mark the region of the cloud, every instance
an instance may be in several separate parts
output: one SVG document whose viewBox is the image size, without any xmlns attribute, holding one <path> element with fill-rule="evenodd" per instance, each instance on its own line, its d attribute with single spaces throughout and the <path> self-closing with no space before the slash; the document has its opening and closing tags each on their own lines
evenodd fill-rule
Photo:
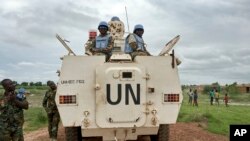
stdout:
<svg viewBox="0 0 250 141">
<path fill-rule="evenodd" d="M 88 31 L 91 29 L 96 29 L 99 22 L 103 20 L 109 21 L 112 16 L 119 16 L 124 23 L 126 31 L 128 31 L 126 18 L 125 5 L 127 9 L 129 27 L 131 32 L 135 24 L 143 24 L 145 28 L 145 32 L 143 37 L 148 49 L 153 55 L 157 55 L 167 42 L 177 35 L 181 35 L 181 39 L 176 45 L 174 49 L 177 56 L 183 61 L 179 68 L 180 76 L 182 84 L 207 83 L 219 82 L 223 83 L 236 82 L 249 82 L 250 50 L 249 46 L 250 28 L 250 10 L 248 6 L 250 2 L 249 0 L 233 1 L 222 0 L 218 1 L 212 0 L 208 1 L 204 0 L 184 0 L 178 1 L 172 0 L 168 1 L 160 0 L 153 1 L 147 0 L 128 1 L 120 0 L 115 1 L 107 0 L 101 0 L 97 2 L 93 0 L 85 1 L 74 1 L 68 0 L 56 1 L 46 0 L 42 1 L 36 0 L 24 0 L 21 2 L 17 0 L 11 0 L 7 1 L 3 1 L 0 6 L 0 24 L 1 30 L 0 39 L 1 55 L 0 64 L 0 69 L 5 71 L 0 73 L 0 77 L 10 77 L 22 81 L 26 81 L 30 80 L 35 81 L 41 80 L 45 81 L 52 78 L 56 81 L 58 79 L 57 74 L 53 72 L 60 68 L 61 62 L 58 58 L 68 53 L 57 40 L 54 35 L 58 33 L 64 38 L 71 41 L 69 45 L 76 54 L 83 55 L 84 51 L 83 45 L 88 40 Z"/>
<path fill-rule="evenodd" d="M 0 81 L 2 81 L 5 77 L 6 72 L 5 71 L 0 69 Z"/>
</svg>

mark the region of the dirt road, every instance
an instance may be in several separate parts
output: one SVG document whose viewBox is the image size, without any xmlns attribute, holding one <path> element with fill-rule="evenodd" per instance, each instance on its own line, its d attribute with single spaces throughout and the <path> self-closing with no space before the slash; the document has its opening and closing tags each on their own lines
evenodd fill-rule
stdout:
<svg viewBox="0 0 250 141">
<path fill-rule="evenodd" d="M 171 125 L 170 128 L 170 141 L 229 141 L 228 137 L 215 134 L 211 133 L 208 132 L 201 127 L 202 125 L 198 123 L 176 123 L 178 124 Z M 24 135 L 25 141 L 49 141 L 48 132 L 47 133 L 47 128 L 44 128 L 42 129 L 28 133 L 27 133 Z M 65 141 L 64 128 L 61 126 L 60 126 L 58 134 L 58 141 Z"/>
</svg>

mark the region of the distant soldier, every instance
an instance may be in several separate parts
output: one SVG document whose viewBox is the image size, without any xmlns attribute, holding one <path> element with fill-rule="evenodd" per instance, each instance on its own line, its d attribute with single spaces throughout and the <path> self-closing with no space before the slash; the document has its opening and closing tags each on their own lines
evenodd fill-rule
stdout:
<svg viewBox="0 0 250 141">
<path fill-rule="evenodd" d="M 193 101 L 193 93 L 191 88 L 188 93 L 189 99 L 188 103 L 191 105 L 192 105 Z"/>
<path fill-rule="evenodd" d="M 210 105 L 213 105 L 213 102 L 215 94 L 215 90 L 214 89 L 209 91 L 210 101 Z"/>
<path fill-rule="evenodd" d="M 106 61 L 108 60 L 111 55 L 111 54 L 113 47 L 113 40 L 111 36 L 107 33 L 108 29 L 108 25 L 107 22 L 103 21 L 99 23 L 98 28 L 98 29 L 100 33 L 92 43 L 91 47 L 90 48 L 90 53 L 91 51 L 93 55 L 105 55 L 106 57 Z"/>
<path fill-rule="evenodd" d="M 47 84 L 50 88 L 45 94 L 43 101 L 43 106 L 44 108 L 47 113 L 48 119 L 48 128 L 49 136 L 51 141 L 56 141 L 57 139 L 58 126 L 60 119 L 59 113 L 56 105 L 55 98 L 57 88 L 56 84 L 52 81 L 48 81 Z"/>
<path fill-rule="evenodd" d="M 229 99 L 228 94 L 226 93 L 223 100 L 225 103 L 226 107 L 228 107 L 228 103 Z"/>
<path fill-rule="evenodd" d="M 26 96 L 21 96 L 16 94 L 15 89 L 15 84 L 12 80 L 8 79 L 4 79 L 1 83 L 5 91 L 3 95 L 0 95 L 0 141 L 23 141 L 23 130 L 22 128 L 24 121 L 23 109 L 28 109 L 29 105 L 25 97 Z"/>
<path fill-rule="evenodd" d="M 142 25 L 140 24 L 136 24 L 138 25 L 135 25 L 134 29 L 133 34 L 129 34 L 126 38 L 125 45 L 125 53 L 127 53 L 131 55 L 132 59 L 133 59 L 137 56 L 147 56 L 151 54 L 147 51 L 147 50 L 145 46 L 146 46 L 142 37 L 143 33 L 144 33 L 144 29 Z"/>
<path fill-rule="evenodd" d="M 197 106 L 198 108 L 198 96 L 197 89 L 195 89 L 193 95 L 193 106 Z"/>
</svg>

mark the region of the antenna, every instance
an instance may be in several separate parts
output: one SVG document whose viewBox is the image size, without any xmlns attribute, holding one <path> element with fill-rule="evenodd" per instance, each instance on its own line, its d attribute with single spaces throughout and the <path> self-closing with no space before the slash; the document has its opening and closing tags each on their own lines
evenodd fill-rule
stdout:
<svg viewBox="0 0 250 141">
<path fill-rule="evenodd" d="M 126 16 L 127 22 L 128 32 L 130 33 L 128 20 L 128 16 L 126 7 L 125 5 Z"/>
<path fill-rule="evenodd" d="M 68 42 L 70 41 L 63 39 L 57 34 L 56 33 L 56 37 L 68 51 L 69 52 L 68 55 L 73 54 L 75 57 L 76 55 L 71 49 L 65 42 L 65 41 Z"/>
</svg>

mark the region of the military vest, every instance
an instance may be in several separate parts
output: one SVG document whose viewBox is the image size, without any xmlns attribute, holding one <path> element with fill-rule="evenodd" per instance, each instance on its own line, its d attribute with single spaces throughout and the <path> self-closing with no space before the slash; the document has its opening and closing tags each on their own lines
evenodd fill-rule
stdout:
<svg viewBox="0 0 250 141">
<path fill-rule="evenodd" d="M 125 42 L 125 48 L 124 52 L 126 53 L 130 53 L 133 52 L 132 48 L 129 44 L 128 40 L 129 36 L 134 36 L 135 40 L 136 38 L 136 43 L 139 50 L 145 51 L 144 46 L 144 42 L 142 38 L 135 34 L 131 34 L 127 36 Z"/>
<path fill-rule="evenodd" d="M 108 35 L 104 36 L 103 37 L 101 36 L 97 36 L 96 39 L 96 44 L 95 48 L 100 49 L 102 49 L 107 48 L 109 39 L 111 37 Z"/>
</svg>

